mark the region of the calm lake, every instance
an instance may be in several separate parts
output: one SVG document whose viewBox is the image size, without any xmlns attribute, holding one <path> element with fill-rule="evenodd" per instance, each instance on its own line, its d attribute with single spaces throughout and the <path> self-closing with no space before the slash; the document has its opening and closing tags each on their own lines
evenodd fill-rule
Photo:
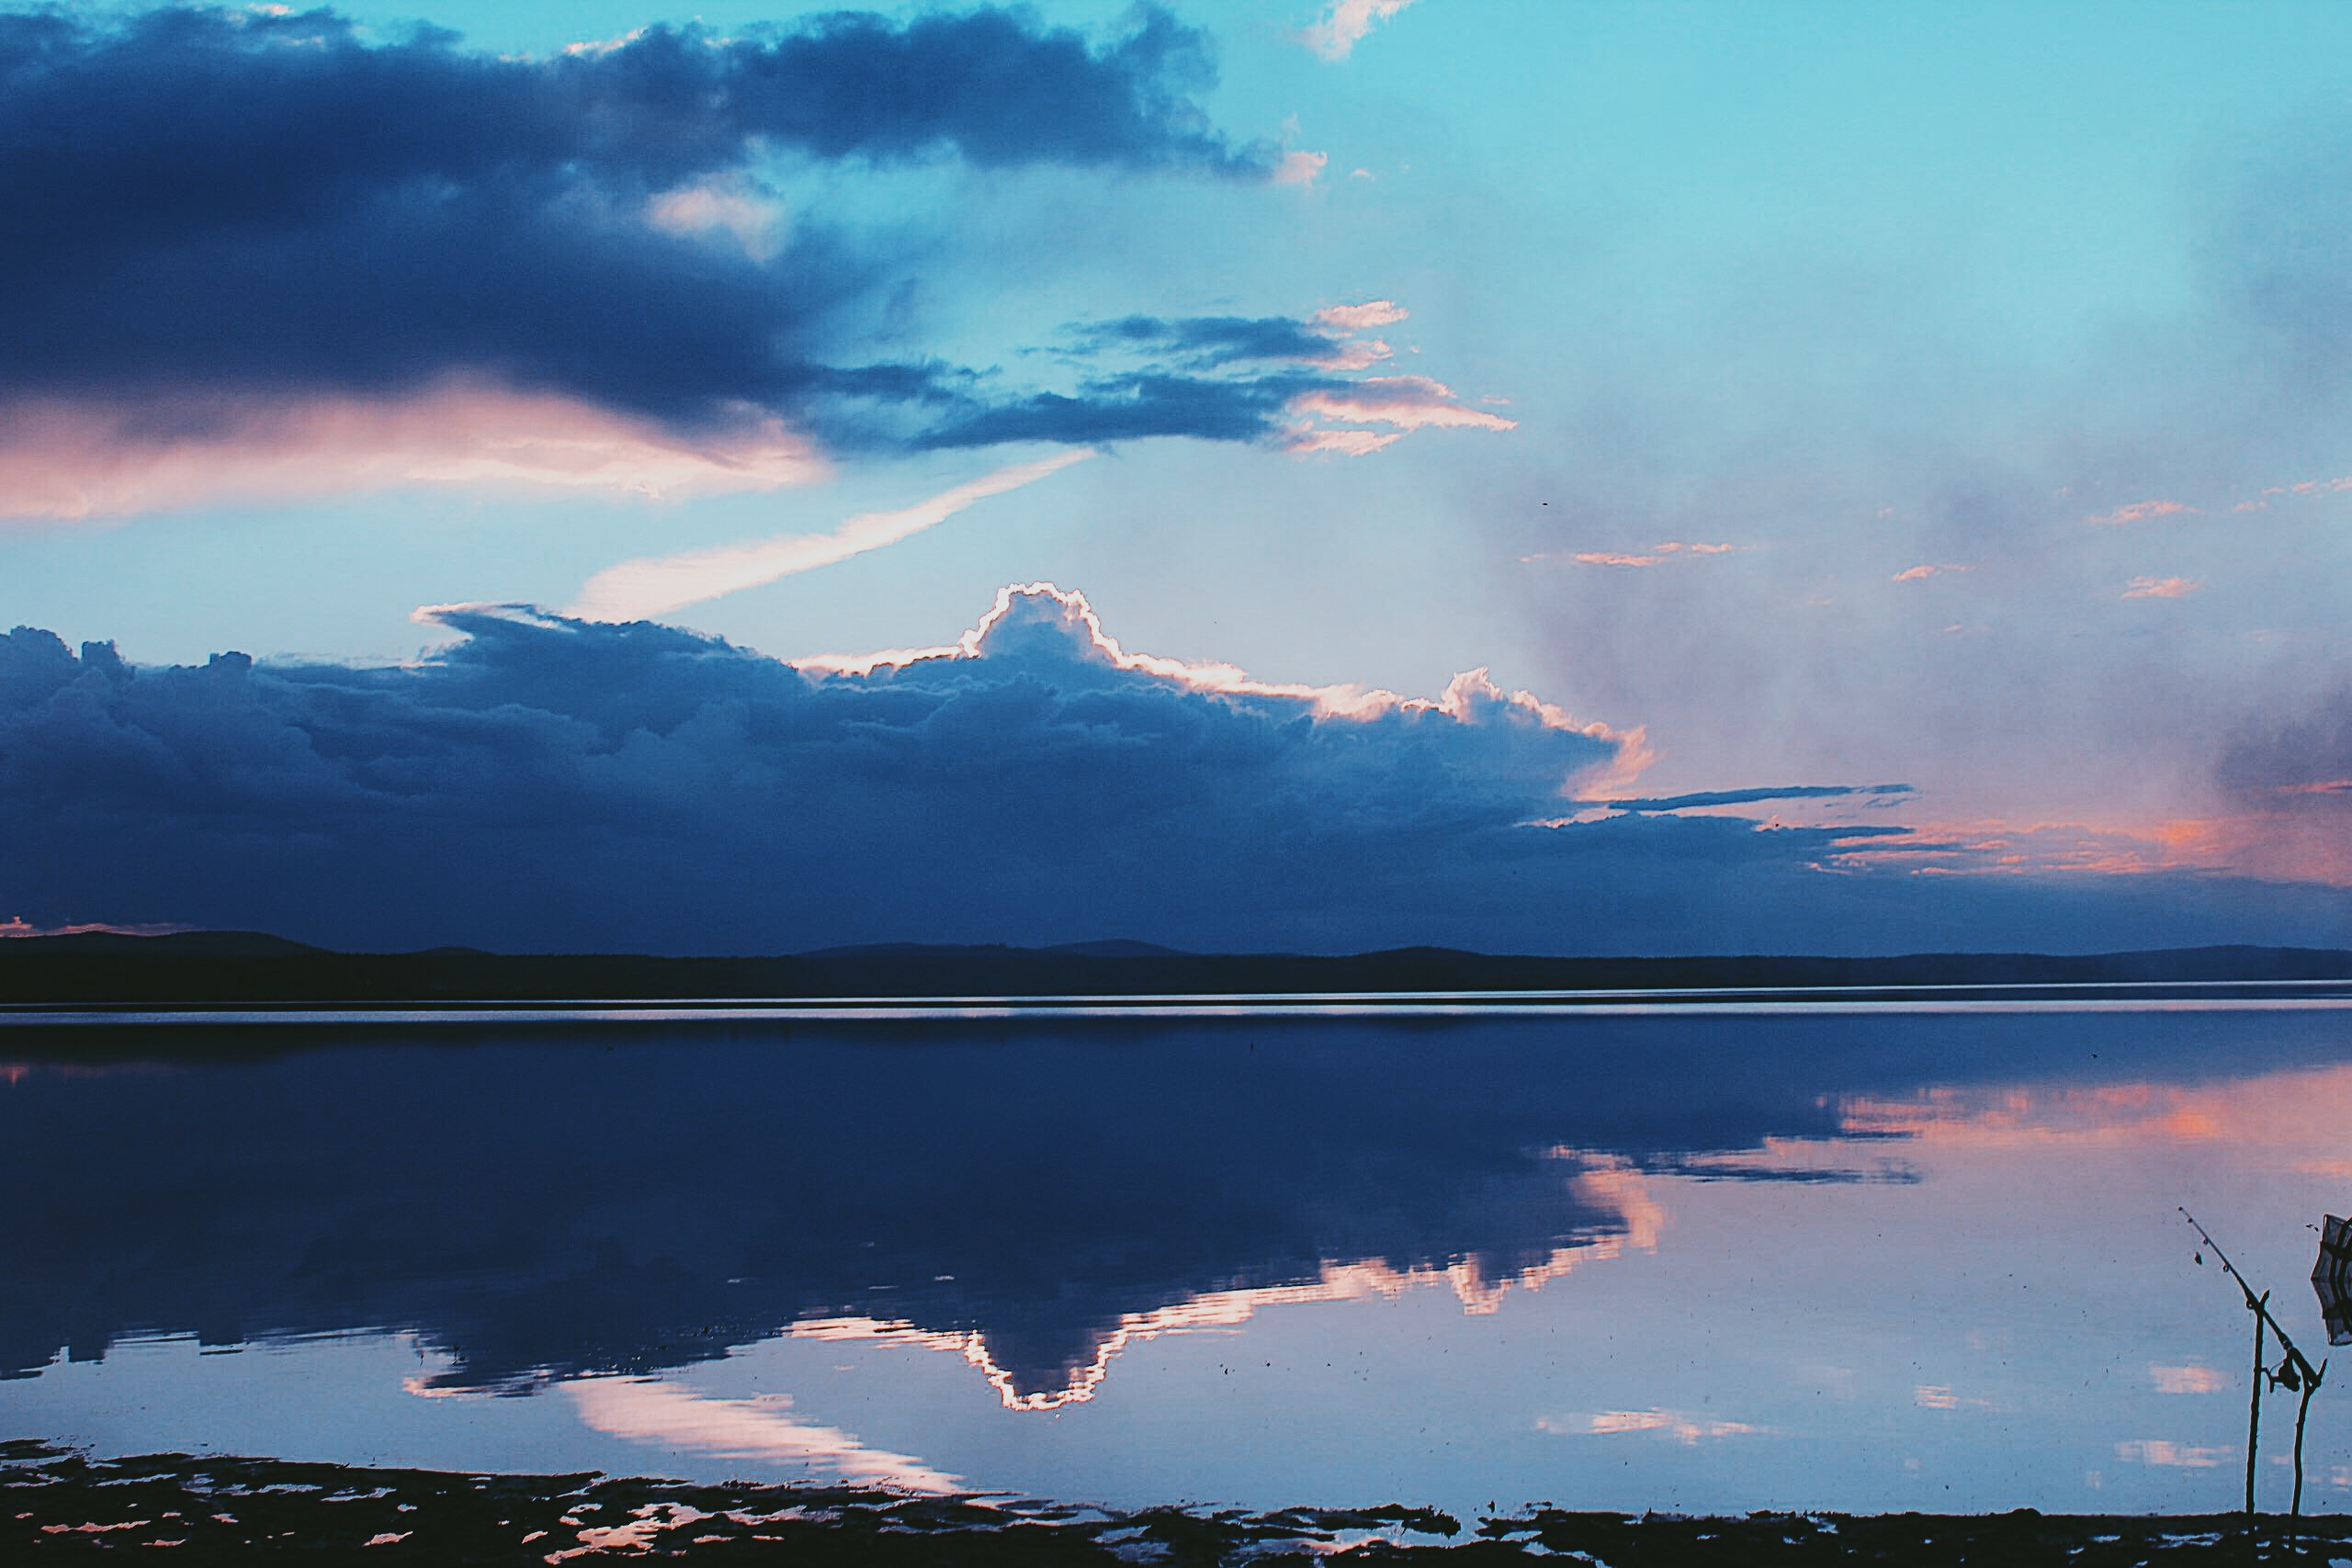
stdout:
<svg viewBox="0 0 2352 1568">
<path fill-rule="evenodd" d="M 1134 1506 L 1429 1503 L 1469 1517 L 1538 1501 L 1609 1509 L 2219 1511 L 2242 1496 L 2252 1331 L 2237 1292 L 2177 1212 L 2203 1220 L 2315 1361 L 2328 1348 L 2310 1276 L 2322 1213 L 2352 1209 L 2352 1010 L 2339 998 L 2280 1006 L 1376 1014 L 397 1023 L 0 1030 L 0 1432 L 119 1454 L 171 1450 L 451 1469 L 856 1481 Z M 2352 1507 L 2352 1368 L 2312 1404 L 2307 1510 Z M 2265 1404 L 2263 1500 L 2284 1510 L 2293 1398 Z"/>
</svg>

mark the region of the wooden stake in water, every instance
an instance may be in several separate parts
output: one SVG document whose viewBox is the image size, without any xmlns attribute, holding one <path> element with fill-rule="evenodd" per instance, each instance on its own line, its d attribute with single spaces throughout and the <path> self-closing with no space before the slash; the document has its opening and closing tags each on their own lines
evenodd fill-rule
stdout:
<svg viewBox="0 0 2352 1568">
<path fill-rule="evenodd" d="M 2250 1520 L 2256 1512 L 2256 1496 L 2259 1411 L 2262 1387 L 2266 1375 L 2265 1350 L 2267 1292 L 2257 1301 L 2248 1290 L 2248 1304 L 2255 1315 L 2254 1361 L 2250 1384 L 2250 1404 L 2245 1510 Z"/>
</svg>

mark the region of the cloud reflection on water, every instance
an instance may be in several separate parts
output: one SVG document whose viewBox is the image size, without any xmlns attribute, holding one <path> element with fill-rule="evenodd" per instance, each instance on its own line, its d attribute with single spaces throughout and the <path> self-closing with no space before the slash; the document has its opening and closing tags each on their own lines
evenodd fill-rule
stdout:
<svg viewBox="0 0 2352 1568">
<path fill-rule="evenodd" d="M 1908 1149 L 1954 1174 L 2026 1146 L 2243 1145 L 2246 1158 L 2301 1171 L 2335 1155 L 2352 1100 L 2333 1014 L 2299 1028 L 2225 1014 L 2113 1015 L 2051 1021 L 1935 1016 L 975 1024 L 923 1029 L 657 1030 L 462 1036 L 250 1035 L 307 1048 L 100 1077 L 39 1070 L 0 1076 L 0 1179 L 28 1199 L 0 1211 L 0 1368 L 35 1376 L 62 1346 L 89 1362 L 126 1337 L 193 1332 L 208 1346 L 395 1328 L 446 1355 L 422 1390 L 528 1390 L 708 1363 L 776 1336 L 877 1341 L 961 1358 L 1012 1411 L 1053 1411 L 1091 1400 L 1125 1348 L 1164 1335 L 1235 1327 L 1271 1309 L 1449 1290 L 1465 1314 L 1488 1314 L 1589 1264 L 1676 1247 L 1677 1181 L 1918 1182 Z M 1775 1211 L 1792 1241 L 1807 1235 L 1815 1200 L 1793 1197 Z"/>
<path fill-rule="evenodd" d="M 647 1379 L 591 1376 L 569 1382 L 562 1389 L 588 1427 L 621 1438 L 725 1458 L 771 1460 L 807 1464 L 848 1481 L 935 1495 L 968 1490 L 968 1483 L 912 1456 L 871 1448 L 849 1433 L 803 1419 L 792 1411 L 788 1394 L 741 1399 L 713 1397 Z"/>
<path fill-rule="evenodd" d="M 1114 1359 L 1132 1343 L 1185 1331 L 1238 1327 L 1264 1309 L 1397 1296 L 1413 1288 L 1448 1286 L 1467 1316 L 1491 1315 L 1514 1288 L 1532 1292 L 1586 1263 L 1616 1258 L 1627 1248 L 1654 1252 L 1665 1223 L 1665 1208 L 1649 1193 L 1640 1170 L 1604 1156 L 1595 1167 L 1569 1179 L 1569 1188 L 1591 1198 L 1595 1213 L 1616 1213 L 1624 1229 L 1553 1250 L 1548 1257 L 1502 1278 L 1489 1279 L 1476 1254 L 1439 1266 L 1395 1268 L 1379 1259 L 1323 1262 L 1317 1280 L 1308 1282 L 1216 1291 L 1146 1312 L 1122 1314 L 1114 1327 L 1099 1337 L 1091 1360 L 1071 1370 L 1058 1388 L 1023 1388 L 1013 1370 L 999 1365 L 983 1332 L 945 1333 L 920 1327 L 911 1322 L 858 1316 L 806 1320 L 788 1325 L 792 1337 L 882 1343 L 957 1354 L 981 1372 L 1009 1411 L 1051 1411 L 1091 1400 L 1107 1376 Z"/>
</svg>

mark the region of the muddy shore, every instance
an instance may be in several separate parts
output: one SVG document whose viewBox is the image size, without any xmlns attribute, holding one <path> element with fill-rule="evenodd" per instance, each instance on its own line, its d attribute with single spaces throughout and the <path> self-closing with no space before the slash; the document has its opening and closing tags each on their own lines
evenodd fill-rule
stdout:
<svg viewBox="0 0 2352 1568">
<path fill-rule="evenodd" d="M 514 1563 L 682 1557 L 720 1562 L 820 1564 L 1175 1564 L 1186 1568 L 1313 1562 L 1483 1563 L 1558 1557 L 1623 1568 L 1765 1564 L 2058 1564 L 2098 1568 L 2142 1563 L 2324 1562 L 2352 1556 L 2352 1516 L 2265 1517 L 2251 1532 L 2242 1516 L 2048 1516 L 2027 1510 L 1996 1516 L 1758 1514 L 1737 1518 L 1534 1510 L 1507 1517 L 1463 1520 L 1419 1507 L 1297 1508 L 1264 1514 L 1160 1507 L 1127 1514 L 1003 1498 L 915 1497 L 868 1489 L 817 1485 L 699 1484 L 591 1475 L 481 1475 L 171 1454 L 101 1461 L 39 1443 L 0 1443 L 0 1561 L 169 1547 L 174 1562 L 236 1562 L 281 1553 L 311 1561 Z"/>
</svg>

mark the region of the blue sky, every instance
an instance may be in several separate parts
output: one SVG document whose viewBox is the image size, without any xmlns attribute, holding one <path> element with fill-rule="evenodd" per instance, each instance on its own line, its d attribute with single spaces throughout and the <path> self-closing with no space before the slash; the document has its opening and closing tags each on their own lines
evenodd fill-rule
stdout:
<svg viewBox="0 0 2352 1568">
<path fill-rule="evenodd" d="M 402 662 L 425 693 L 458 623 L 413 620 L 419 605 L 517 604 L 684 626 L 782 660 L 953 647 L 1011 583 L 1079 592 L 1119 649 L 1184 663 L 1126 671 L 1186 702 L 1300 704 L 1310 731 L 1375 724 L 1310 687 L 1439 699 L 1472 669 L 1608 747 L 1498 803 L 1479 747 L 1446 753 L 1448 788 L 1519 835 L 1491 861 L 1392 822 L 1430 861 L 1396 907 L 1505 914 L 1336 919 L 1373 894 L 1298 860 L 1308 919 L 1188 886 L 1161 936 L 1212 946 L 1221 917 L 1257 945 L 1430 939 L 1544 948 L 1713 947 L 1797 929 L 1815 947 L 2346 939 L 2352 807 L 2346 118 L 2329 70 L 2352 28 L 2338 6 L 1542 6 L 1419 0 L 1405 6 L 956 8 L 835 17 L 829 7 L 582 5 L 171 13 L 85 6 L 9 12 L 16 209 L 43 215 L 0 254 L 0 316 L 21 346 L 0 381 L 0 615 L 152 668 L 249 652 L 288 745 L 322 744 L 310 694 L 336 670 Z M 280 906 L 236 887 L 235 856 L 148 794 L 77 839 L 51 787 L 107 750 L 56 716 L 70 672 L 26 639 L 9 735 L 18 832 L 77 849 L 0 861 L 0 919 L 224 924 L 232 908 L 330 935 L 325 895 Z M 1634 828 L 1672 847 L 1607 856 L 1633 915 L 1616 932 L 1561 917 L 1589 870 L 1531 901 L 1494 894 L 1574 829 Z M 326 825 L 247 769 L 240 830 L 367 861 L 387 799 Z M 1058 937 L 1066 925 L 972 906 L 970 919 L 842 937 Z M 1638 814 L 1592 803 L 1804 785 L 1858 792 Z M 1362 779 L 1290 800 L 1304 843 L 1358 810 Z M 697 921 L 684 875 L 663 942 L 732 946 L 741 911 Z M 190 848 L 175 874 L 108 860 L 129 824 Z M 1090 917 L 1152 935 L 1153 880 Z M 1114 718 L 1097 738 L 1148 752 L 1166 738 Z M 820 943 L 815 916 L 763 926 L 763 941 Z M 1253 785 L 1210 769 L 1197 787 L 1237 807 Z M 1771 832 L 1909 828 L 1804 846 Z M 1069 840 L 1066 871 L 1134 847 Z M 436 941 L 423 888 L 391 899 Z M 984 799 L 901 803 L 946 821 Z M 1770 891 L 1729 868 L 1770 850 Z M 941 906 L 913 862 L 905 906 Z M 1288 694 L 1237 694 L 1226 664 Z M 560 852 L 509 868 L 527 886 Z"/>
</svg>

